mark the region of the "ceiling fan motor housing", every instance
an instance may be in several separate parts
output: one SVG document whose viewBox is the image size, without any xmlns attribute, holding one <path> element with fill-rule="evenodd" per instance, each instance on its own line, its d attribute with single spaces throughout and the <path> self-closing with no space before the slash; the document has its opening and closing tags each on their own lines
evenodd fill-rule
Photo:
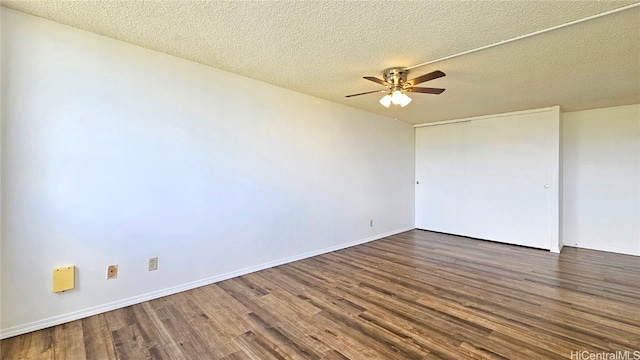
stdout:
<svg viewBox="0 0 640 360">
<path fill-rule="evenodd" d="M 384 71 L 383 75 L 386 82 L 391 85 L 392 89 L 401 89 L 406 81 L 407 81 L 407 77 L 408 71 L 402 68 L 389 68 Z"/>
</svg>

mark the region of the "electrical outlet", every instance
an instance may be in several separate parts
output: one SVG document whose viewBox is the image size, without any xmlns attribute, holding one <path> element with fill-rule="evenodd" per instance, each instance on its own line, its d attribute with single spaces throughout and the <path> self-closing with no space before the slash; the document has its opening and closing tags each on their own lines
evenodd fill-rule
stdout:
<svg viewBox="0 0 640 360">
<path fill-rule="evenodd" d="M 370 220 L 370 227 L 373 227 L 373 220 Z"/>
<path fill-rule="evenodd" d="M 117 278 L 118 272 L 118 266 L 116 265 L 109 265 L 107 269 L 107 279 L 112 279 Z"/>
<path fill-rule="evenodd" d="M 153 271 L 158 269 L 158 258 L 156 257 L 152 257 L 154 258 L 149 258 L 148 263 L 148 271 Z"/>
</svg>

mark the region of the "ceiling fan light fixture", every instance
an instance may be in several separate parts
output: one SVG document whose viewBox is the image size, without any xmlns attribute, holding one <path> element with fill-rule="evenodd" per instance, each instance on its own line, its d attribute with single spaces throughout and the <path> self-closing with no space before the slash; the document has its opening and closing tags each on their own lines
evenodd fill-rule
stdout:
<svg viewBox="0 0 640 360">
<path fill-rule="evenodd" d="M 412 100 L 409 96 L 403 93 L 401 97 L 400 103 L 401 107 L 404 107 L 409 104 Z"/>
<path fill-rule="evenodd" d="M 381 103 L 379 104 L 381 104 L 387 108 L 389 108 L 390 105 L 392 101 L 392 96 L 388 94 L 378 101 Z"/>
<path fill-rule="evenodd" d="M 402 103 L 403 97 L 404 94 L 399 90 L 394 90 L 392 93 L 391 97 L 391 101 L 394 105 L 398 105 Z"/>
</svg>

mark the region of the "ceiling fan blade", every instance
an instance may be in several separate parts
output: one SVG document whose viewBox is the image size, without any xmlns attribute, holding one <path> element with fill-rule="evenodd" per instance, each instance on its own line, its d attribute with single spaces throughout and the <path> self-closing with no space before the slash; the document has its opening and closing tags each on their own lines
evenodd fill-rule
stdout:
<svg viewBox="0 0 640 360">
<path fill-rule="evenodd" d="M 421 93 L 436 94 L 440 94 L 445 91 L 445 89 L 439 88 L 430 88 L 416 87 L 413 87 L 406 89 L 406 91 L 411 92 Z"/>
<path fill-rule="evenodd" d="M 370 77 L 366 76 L 368 77 L 363 77 L 363 78 L 368 80 L 379 84 L 384 86 L 388 86 L 388 83 L 385 81 L 381 79 L 374 77 Z"/>
<path fill-rule="evenodd" d="M 374 90 L 376 91 L 371 91 L 367 92 L 354 94 L 345 96 L 346 98 L 351 97 L 363 95 L 382 92 L 386 92 L 389 90 Z"/>
<path fill-rule="evenodd" d="M 446 74 L 439 70 L 437 70 L 432 72 L 407 81 L 407 83 L 410 83 L 412 87 L 413 86 L 424 82 L 436 79 L 441 77 L 446 76 Z"/>
</svg>

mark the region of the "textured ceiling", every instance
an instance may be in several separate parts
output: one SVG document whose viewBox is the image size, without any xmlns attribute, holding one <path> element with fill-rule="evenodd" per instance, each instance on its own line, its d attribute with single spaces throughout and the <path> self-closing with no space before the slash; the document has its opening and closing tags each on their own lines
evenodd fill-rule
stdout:
<svg viewBox="0 0 640 360">
<path fill-rule="evenodd" d="M 623 7 L 638 1 L 192 1 L 1 1 L 4 6 L 110 37 L 321 98 L 414 123 L 419 123 L 556 105 L 568 111 L 635 103 L 640 103 L 640 6 L 498 46 L 410 70 L 410 79 L 439 68 L 448 76 L 422 85 L 448 89 L 441 95 L 409 94 L 415 100 L 405 108 L 384 108 L 378 102 L 380 93 L 347 99 L 346 95 L 380 88 L 376 84 L 363 80 L 362 76 L 381 76 L 383 69 L 394 66 L 408 66 L 431 61 Z"/>
</svg>

